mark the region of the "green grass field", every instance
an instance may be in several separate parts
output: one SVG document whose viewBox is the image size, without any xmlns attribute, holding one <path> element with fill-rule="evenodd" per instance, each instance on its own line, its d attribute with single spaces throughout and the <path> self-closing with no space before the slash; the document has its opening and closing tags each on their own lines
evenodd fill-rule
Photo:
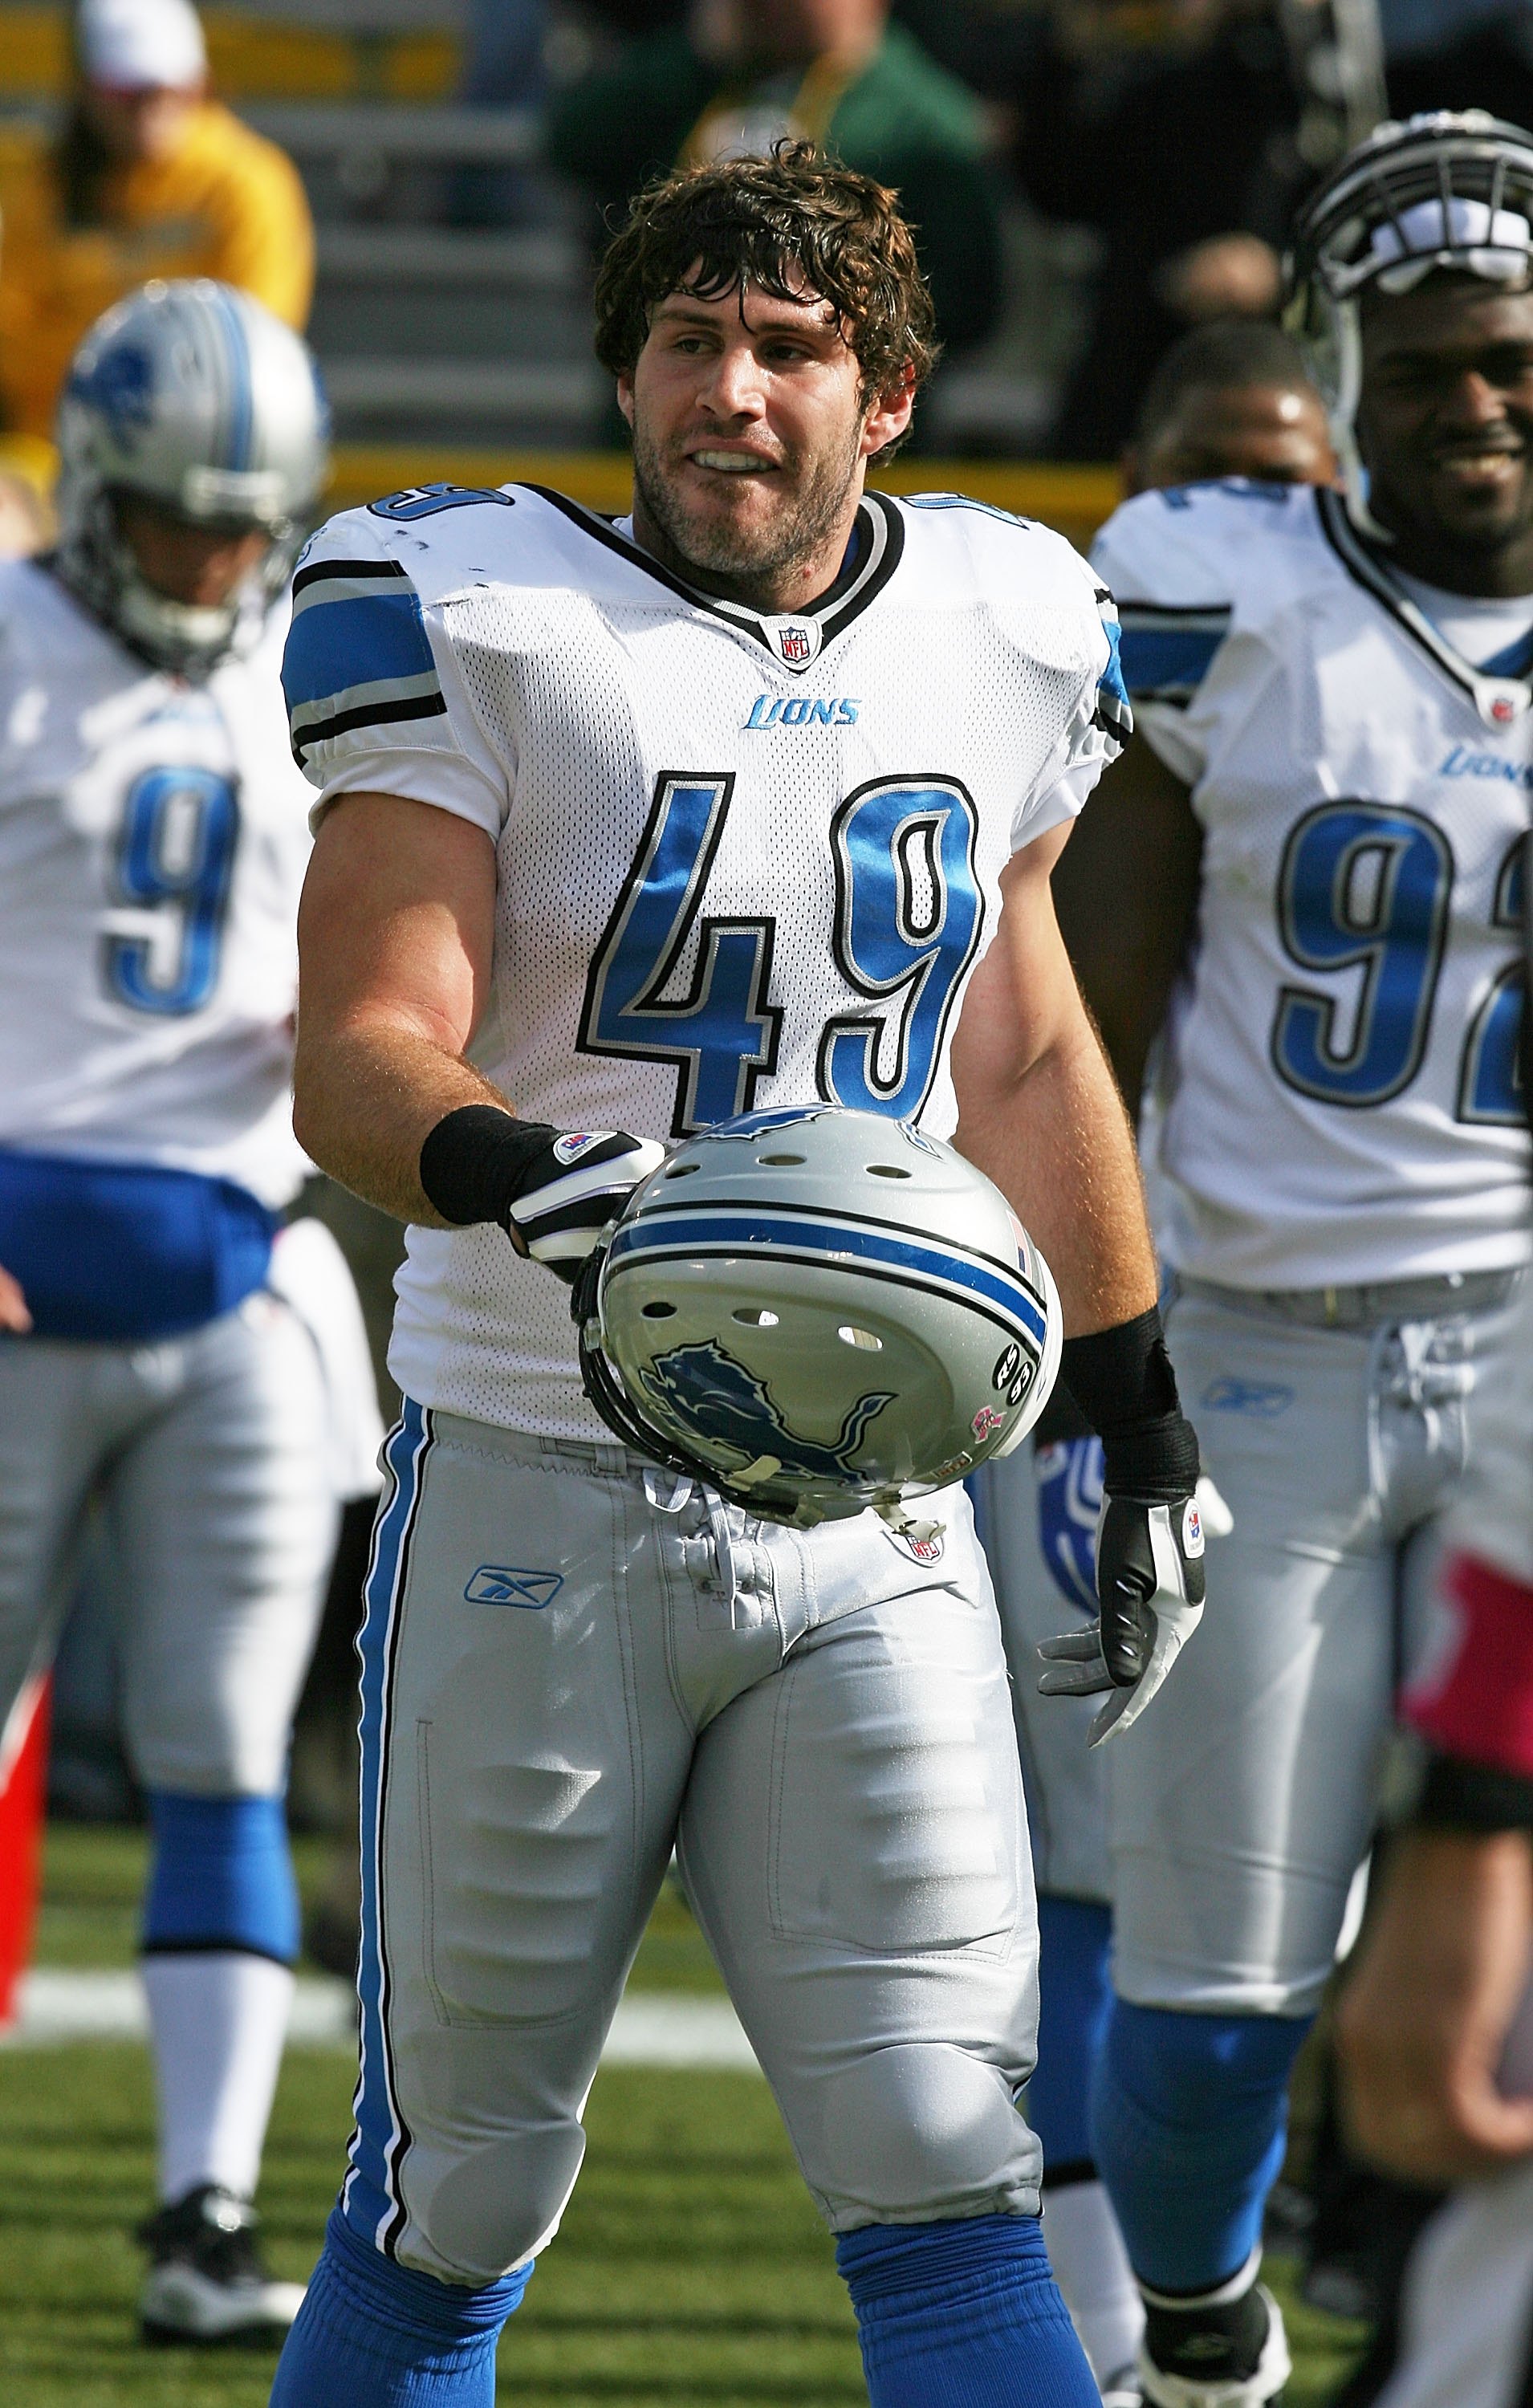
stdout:
<svg viewBox="0 0 1533 2408">
<path fill-rule="evenodd" d="M 852 2408 L 865 2401 L 850 2311 L 824 2232 L 808 2202 L 764 2083 L 747 2074 L 612 2068 L 599 2075 L 590 2104 L 588 2165 L 558 2241 L 544 2258 L 499 2353 L 499 2399 L 521 2408 Z M 136 2045 L 94 2043 L 0 2054 L 0 2400 L 6 2408 L 263 2408 L 272 2358 L 140 2350 L 132 2315 L 140 2263 L 128 2234 L 151 2200 L 151 2103 L 147 2057 Z M 290 2054 L 270 2136 L 262 2201 L 274 2271 L 301 2277 L 314 2261 L 348 2133 L 351 2069 L 341 2054 Z M 136 1834 L 73 1828 L 52 1834 L 40 1957 L 50 1964 L 119 1965 L 130 1959 L 143 1844 Z M 685 1909 L 668 1897 L 659 1909 L 635 1977 L 650 1988 L 716 1988 L 716 1978 Z M 1319 2408 L 1346 2365 L 1352 2331 L 1298 2307 L 1291 2320 L 1300 2362 L 1290 2408 Z M 304 1851 L 305 1882 L 319 1878 L 319 1851 Z"/>
</svg>

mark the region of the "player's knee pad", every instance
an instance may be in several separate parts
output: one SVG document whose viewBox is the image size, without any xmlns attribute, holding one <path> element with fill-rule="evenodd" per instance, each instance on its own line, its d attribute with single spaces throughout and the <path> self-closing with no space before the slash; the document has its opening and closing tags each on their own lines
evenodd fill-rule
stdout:
<svg viewBox="0 0 1533 2408">
<path fill-rule="evenodd" d="M 1031 2216 L 990 2215 L 898 2226 L 874 2225 L 845 2233 L 837 2241 L 837 2259 L 853 2304 L 872 2408 L 926 2408 L 933 2400 L 995 2401 L 997 2408 L 1090 2408 L 1100 2397 L 1049 2267 L 1039 2221 Z"/>
<path fill-rule="evenodd" d="M 582 2163 L 584 2140 L 580 2127 L 566 2114 L 555 2111 L 541 2124 L 523 2123 L 509 2137 L 455 2150 L 447 2163 L 444 2153 L 417 2142 L 406 2155 L 403 2191 L 407 2218 L 396 2245 L 401 2262 L 450 2282 L 489 2281 L 504 2268 L 529 2262 L 555 2232 Z"/>
<path fill-rule="evenodd" d="M 154 1856 L 145 1910 L 143 1945 L 145 1953 L 241 1951 L 289 1964 L 297 1956 L 300 1942 L 299 1906 L 280 1796 L 198 1797 L 156 1789 L 149 1794 Z"/>
<path fill-rule="evenodd" d="M 891 2222 L 1035 2213 L 1038 2194 L 1039 2150 L 1017 2110 L 1003 2071 L 951 2043 L 924 2042 L 872 2049 L 845 2072 L 828 2080 L 821 2096 L 820 2143 L 824 2155 L 809 2176 L 827 2200 L 834 2227 L 844 2230 L 872 2216 Z"/>
<path fill-rule="evenodd" d="M 1113 2199 L 1137 2274 L 1158 2290 L 1197 2292 L 1229 2279 L 1258 2245 L 1264 2200 L 1282 2164 L 1286 2127 L 1286 2086 L 1294 2060 L 1311 2019 L 1208 2014 L 1138 2006 L 1117 2000 L 1113 2004 L 1093 2095 L 1093 2150 Z"/>
<path fill-rule="evenodd" d="M 337 2208 L 328 2221 L 324 2249 L 281 2356 L 271 2397 L 271 2408 L 337 2408 L 339 2402 L 366 2401 L 369 2408 L 494 2408 L 495 2346 L 503 2325 L 520 2302 L 532 2271 L 530 2264 L 485 2286 L 472 2290 L 406 2270 L 349 2230 Z"/>
</svg>

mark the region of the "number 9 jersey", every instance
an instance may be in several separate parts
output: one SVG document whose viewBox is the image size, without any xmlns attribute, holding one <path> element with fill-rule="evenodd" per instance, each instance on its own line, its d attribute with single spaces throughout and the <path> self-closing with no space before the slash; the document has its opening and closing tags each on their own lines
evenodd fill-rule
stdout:
<svg viewBox="0 0 1533 2408">
<path fill-rule="evenodd" d="M 304 785 L 287 758 L 277 670 L 286 613 L 279 609 L 198 686 L 144 666 L 41 565 L 0 564 L 0 1150 L 81 1160 L 153 1166 L 233 1182 L 276 1211 L 294 1194 L 306 1168 L 290 1123 L 291 1022 L 296 985 L 295 910 L 309 848 Z"/>
<path fill-rule="evenodd" d="M 1189 972 L 1168 1013 L 1160 1092 L 1163 1245 L 1179 1270 L 1236 1289 L 1313 1289 L 1506 1268 L 1527 1255 L 1527 1136 L 1518 1076 L 1524 852 L 1533 784 L 1533 691 L 1526 678 L 1479 670 L 1451 648 L 1329 491 L 1232 481 L 1139 495 L 1119 510 L 1100 535 L 1093 559 L 1120 599 L 1123 668 L 1141 734 L 1191 794 L 1203 838 L 1198 932 Z"/>
<path fill-rule="evenodd" d="M 497 920 L 492 997 L 472 1058 L 523 1114 L 566 1128 L 608 1127 L 668 1140 L 750 1109 L 834 1100 L 952 1133 L 957 1111 L 946 1055 L 968 977 L 996 933 L 1001 871 L 1013 852 L 1077 810 L 1126 725 L 1110 601 L 1070 547 L 1048 531 L 951 496 L 864 499 L 841 575 L 806 614 L 770 619 L 692 590 L 633 542 L 629 532 L 539 489 L 417 489 L 331 521 L 301 558 L 283 672 L 295 754 L 326 803 L 350 791 L 388 792 L 437 806 L 482 828 L 497 851 Z M 491 1228 L 410 1231 L 390 1368 L 417 1402 L 552 1437 L 606 1437 L 581 1392 L 566 1292 Z"/>
</svg>

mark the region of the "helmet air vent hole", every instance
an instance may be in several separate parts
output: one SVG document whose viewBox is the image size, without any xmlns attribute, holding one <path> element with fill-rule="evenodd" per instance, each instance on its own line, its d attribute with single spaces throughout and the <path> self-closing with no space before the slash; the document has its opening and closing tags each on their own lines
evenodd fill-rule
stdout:
<svg viewBox="0 0 1533 2408">
<path fill-rule="evenodd" d="M 779 1315 L 765 1308 L 742 1308 L 734 1309 L 731 1317 L 738 1323 L 748 1326 L 769 1328 L 779 1326 Z"/>
<path fill-rule="evenodd" d="M 838 1335 L 842 1342 L 856 1350 L 874 1352 L 882 1351 L 882 1340 L 876 1335 L 865 1329 L 850 1325 L 841 1325 L 838 1330 Z"/>
<path fill-rule="evenodd" d="M 912 1174 L 908 1169 L 886 1164 L 873 1164 L 867 1166 L 867 1174 L 892 1180 L 909 1180 Z"/>
<path fill-rule="evenodd" d="M 654 1300 L 645 1304 L 641 1309 L 642 1316 L 655 1320 L 661 1320 L 674 1316 L 677 1309 L 673 1303 L 661 1300 Z"/>
<path fill-rule="evenodd" d="M 702 1166 L 692 1160 L 666 1168 L 662 1175 L 668 1181 L 680 1179 L 695 1173 Z"/>
<path fill-rule="evenodd" d="M 763 1167 L 798 1167 L 803 1165 L 806 1158 L 802 1154 L 782 1152 L 758 1155 L 758 1164 Z"/>
</svg>

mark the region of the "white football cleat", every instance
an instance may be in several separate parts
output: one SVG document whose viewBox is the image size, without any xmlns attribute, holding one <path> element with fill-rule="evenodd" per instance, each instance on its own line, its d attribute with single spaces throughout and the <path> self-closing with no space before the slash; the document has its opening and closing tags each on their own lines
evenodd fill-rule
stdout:
<svg viewBox="0 0 1533 2408">
<path fill-rule="evenodd" d="M 1245 2372 L 1224 2371 L 1200 2377 L 1187 2371 L 1186 2359 L 1195 2354 L 1200 2336 L 1189 2336 L 1190 2346 L 1183 2347 L 1183 2369 L 1173 2373 L 1158 2366 L 1150 2356 L 1148 2343 L 1140 2347 L 1138 2373 L 1146 2408 L 1266 2408 L 1279 2400 L 1293 2368 L 1279 2304 L 1263 2285 L 1255 2284 L 1252 2291 L 1267 2311 L 1267 2326 L 1256 2362 Z M 1221 2336 L 1209 2333 L 1210 2356 L 1229 2354 Z"/>
<path fill-rule="evenodd" d="M 304 2296 L 303 2285 L 269 2278 L 255 2243 L 256 2215 L 250 2202 L 216 2186 L 204 2185 L 159 2211 L 140 2228 L 137 2236 L 153 2259 L 141 2292 L 139 2305 L 141 2337 L 150 2344 L 193 2346 L 279 2343 L 296 2316 Z"/>
</svg>

